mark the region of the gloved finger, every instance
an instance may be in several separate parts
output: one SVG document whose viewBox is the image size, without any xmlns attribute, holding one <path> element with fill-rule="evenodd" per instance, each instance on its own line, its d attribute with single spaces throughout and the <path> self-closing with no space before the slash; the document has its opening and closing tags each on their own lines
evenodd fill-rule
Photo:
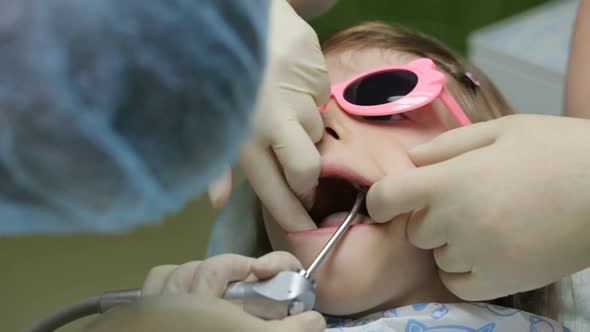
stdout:
<svg viewBox="0 0 590 332">
<path fill-rule="evenodd" d="M 329 80 L 329 76 L 327 75 L 327 71 L 326 69 L 326 74 L 322 76 L 321 81 L 318 83 L 319 87 L 318 92 L 319 92 L 314 99 L 316 103 L 316 106 L 320 107 L 328 103 L 330 99 L 331 95 L 331 85 Z"/>
<path fill-rule="evenodd" d="M 308 50 L 307 57 L 298 59 L 301 61 L 306 61 L 305 66 L 301 66 L 308 72 L 306 76 L 311 78 L 313 81 L 306 85 L 312 89 L 315 103 L 317 107 L 324 105 L 329 101 L 331 93 L 331 84 L 329 78 L 327 66 L 325 60 L 325 56 L 322 51 L 318 36 L 314 29 L 309 24 L 305 23 L 308 29 L 310 38 L 310 42 L 313 47 Z"/>
<path fill-rule="evenodd" d="M 102 314 L 83 331 L 91 332 L 140 331 L 140 332 L 157 331 L 191 332 L 212 331 L 216 332 L 227 331 L 254 332 L 264 331 L 266 322 L 245 312 L 242 308 L 229 301 L 205 296 L 196 296 L 192 294 L 176 294 L 172 295 L 163 295 L 144 297 L 135 302 L 113 308 Z"/>
<path fill-rule="evenodd" d="M 180 294 L 189 293 L 192 287 L 192 283 L 197 270 L 200 265 L 201 261 L 193 261 L 181 265 L 176 268 L 168 277 L 160 294 Z"/>
<path fill-rule="evenodd" d="M 413 212 L 409 219 L 407 226 L 407 235 L 410 242 L 415 246 L 422 249 L 428 250 L 442 247 L 446 245 L 448 241 L 447 237 L 448 236 L 446 219 L 437 217 L 437 216 L 427 208 L 419 208 Z"/>
<path fill-rule="evenodd" d="M 258 279 L 266 279 L 272 277 L 282 271 L 301 270 L 303 267 L 296 257 L 287 252 L 281 251 L 275 251 L 260 257 L 252 265 L 252 271 Z"/>
<path fill-rule="evenodd" d="M 323 105 L 316 105 L 313 99 L 308 95 L 300 93 L 293 93 L 289 101 L 296 109 L 294 110 L 301 125 L 306 132 L 313 143 L 319 142 L 322 137 L 324 130 L 324 125 L 322 117 L 319 111 L 318 107 Z"/>
<path fill-rule="evenodd" d="M 326 326 L 326 322 L 322 315 L 314 311 L 310 311 L 287 317 L 285 319 L 266 322 L 265 331 L 274 332 L 274 331 L 297 332 L 321 332 L 325 330 Z"/>
<path fill-rule="evenodd" d="M 178 266 L 176 265 L 161 265 L 153 268 L 149 271 L 142 288 L 142 295 L 147 296 L 153 295 L 160 294 L 170 274 L 172 274 Z"/>
<path fill-rule="evenodd" d="M 433 255 L 438 267 L 443 271 L 449 273 L 462 273 L 471 272 L 472 268 L 472 263 L 466 259 L 465 255 L 460 255 L 457 251 L 456 247 L 449 245 L 444 245 L 444 246 L 434 249 Z"/>
<path fill-rule="evenodd" d="M 208 193 L 209 197 L 211 203 L 214 208 L 221 208 L 227 204 L 231 195 L 232 187 L 232 177 L 231 168 L 227 165 L 222 175 L 212 183 L 210 185 L 208 189 Z"/>
<path fill-rule="evenodd" d="M 290 231 L 296 231 L 305 230 L 306 225 L 313 222 L 309 216 L 301 203 L 293 193 L 283 177 L 282 173 L 272 155 L 271 151 L 263 148 L 255 144 L 248 144 L 241 150 L 240 157 L 240 166 L 260 200 L 275 219 L 280 222 L 282 226 Z"/>
<path fill-rule="evenodd" d="M 235 281 L 241 281 L 248 277 L 251 271 L 251 266 L 255 260 L 254 258 L 231 254 L 226 254 L 215 256 L 201 262 L 194 275 L 190 292 L 202 295 L 212 295 L 221 298 L 223 295 L 228 284 Z"/>
<path fill-rule="evenodd" d="M 316 109 L 321 106 L 325 105 L 330 100 L 331 92 L 331 84 L 329 78 L 327 67 L 325 63 L 325 58 L 321 50 L 320 45 L 318 40 L 316 49 L 315 47 L 315 52 L 317 52 L 317 56 L 318 60 L 316 61 L 315 72 L 313 76 L 315 79 L 315 84 L 313 85 L 315 93 L 313 95 L 316 106 Z M 316 39 L 317 41 L 317 34 Z"/>
<path fill-rule="evenodd" d="M 313 196 L 319 179 L 321 164 L 320 155 L 318 150 L 298 122 L 294 121 L 290 121 L 282 127 L 277 129 L 272 137 L 271 146 L 276 157 L 283 169 L 284 176 L 291 189 L 299 199 L 301 199 L 306 207 L 310 209 L 313 202 Z"/>
<path fill-rule="evenodd" d="M 432 193 L 437 191 L 439 183 L 438 169 L 433 167 L 426 167 L 409 170 L 403 177 L 395 176 L 387 176 L 371 186 L 367 194 L 366 203 L 368 211 L 371 217 L 375 222 L 382 223 L 391 221 L 395 217 L 399 215 L 425 206 L 429 203 Z"/>
<path fill-rule="evenodd" d="M 327 103 L 330 97 L 330 84 L 327 66 L 325 61 L 325 57 L 321 49 L 319 39 L 314 29 L 306 22 L 298 18 L 301 24 L 300 28 L 302 29 L 297 40 L 291 42 L 302 45 L 305 49 L 305 56 L 297 56 L 294 58 L 292 53 L 282 55 L 289 59 L 288 66 L 289 84 L 282 87 L 301 94 L 306 94 L 312 96 L 317 107 L 321 106 Z M 272 70 L 272 61 L 271 63 L 270 70 Z"/>
<path fill-rule="evenodd" d="M 476 149 L 488 146 L 494 143 L 498 134 L 498 126 L 496 120 L 483 122 L 445 132 L 428 143 L 416 147 L 408 152 L 411 160 L 417 166 L 426 166 L 448 160 Z"/>
</svg>

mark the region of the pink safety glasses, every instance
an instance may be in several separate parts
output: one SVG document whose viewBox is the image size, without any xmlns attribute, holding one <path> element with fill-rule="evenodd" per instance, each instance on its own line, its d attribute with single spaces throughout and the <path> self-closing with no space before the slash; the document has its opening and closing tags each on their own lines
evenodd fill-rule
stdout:
<svg viewBox="0 0 590 332">
<path fill-rule="evenodd" d="M 342 109 L 351 115 L 367 117 L 392 115 L 417 109 L 439 98 L 461 126 L 470 125 L 470 121 L 454 98 L 445 87 L 446 79 L 445 75 L 437 70 L 436 66 L 431 59 L 421 58 L 404 65 L 383 67 L 363 73 L 349 80 L 332 86 L 331 95 Z M 326 106 L 322 106 L 319 111 L 324 111 Z"/>
</svg>

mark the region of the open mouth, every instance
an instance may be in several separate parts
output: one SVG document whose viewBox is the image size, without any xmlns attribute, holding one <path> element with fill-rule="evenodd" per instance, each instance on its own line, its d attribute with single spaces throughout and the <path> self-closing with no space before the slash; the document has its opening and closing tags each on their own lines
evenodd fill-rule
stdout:
<svg viewBox="0 0 590 332">
<path fill-rule="evenodd" d="M 357 183 L 345 178 L 333 176 L 320 178 L 316 193 L 315 203 L 309 213 L 314 222 L 318 228 L 336 227 L 342 224 L 353 206 L 357 196 L 360 191 L 366 191 L 366 186 Z M 368 212 L 364 201 L 358 214 L 352 224 L 370 224 L 374 223 L 368 215 Z"/>
</svg>

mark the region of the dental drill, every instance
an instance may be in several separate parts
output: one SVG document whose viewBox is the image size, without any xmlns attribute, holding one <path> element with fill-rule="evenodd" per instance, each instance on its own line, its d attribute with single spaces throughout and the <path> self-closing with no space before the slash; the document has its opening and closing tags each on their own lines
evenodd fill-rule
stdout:
<svg viewBox="0 0 590 332">
<path fill-rule="evenodd" d="M 224 299 L 241 302 L 245 311 L 262 319 L 280 319 L 293 315 L 312 310 L 315 304 L 316 295 L 315 291 L 316 285 L 311 276 L 333 248 L 355 219 L 365 198 L 365 193 L 361 192 L 357 195 L 354 205 L 346 218 L 312 262 L 307 270 L 295 271 L 283 271 L 271 278 L 255 282 L 237 282 L 229 284 L 224 295 Z M 52 332 L 65 325 L 87 316 L 103 313 L 117 305 L 135 302 L 141 297 L 141 289 L 108 292 L 61 308 L 40 319 L 29 326 L 22 332 Z"/>
</svg>

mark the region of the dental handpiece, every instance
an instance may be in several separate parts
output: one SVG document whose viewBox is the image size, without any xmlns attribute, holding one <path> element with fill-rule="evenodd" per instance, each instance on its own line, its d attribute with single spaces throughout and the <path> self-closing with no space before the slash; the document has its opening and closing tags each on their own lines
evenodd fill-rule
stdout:
<svg viewBox="0 0 590 332">
<path fill-rule="evenodd" d="M 355 203 L 346 218 L 312 262 L 307 270 L 295 271 L 283 271 L 269 279 L 256 282 L 238 282 L 230 284 L 225 291 L 224 298 L 230 300 L 237 300 L 243 303 L 244 310 L 255 316 L 265 319 L 279 319 L 306 311 L 312 310 L 315 304 L 315 283 L 311 276 L 353 222 L 356 217 L 365 198 L 365 193 L 360 192 L 357 196 Z"/>
</svg>

